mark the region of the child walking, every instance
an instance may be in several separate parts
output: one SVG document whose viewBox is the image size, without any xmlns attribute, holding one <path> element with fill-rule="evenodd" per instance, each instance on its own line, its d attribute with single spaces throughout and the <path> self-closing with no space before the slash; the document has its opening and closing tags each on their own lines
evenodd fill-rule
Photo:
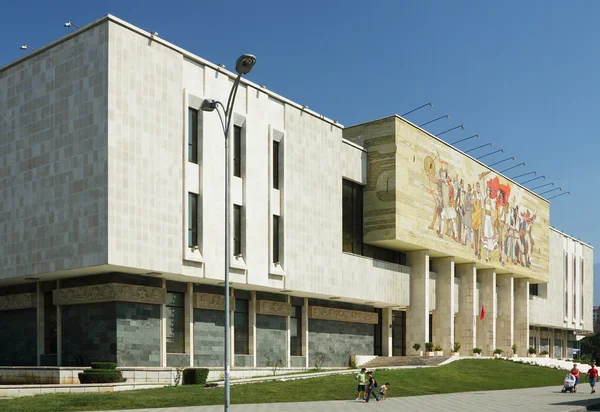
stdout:
<svg viewBox="0 0 600 412">
<path fill-rule="evenodd" d="M 387 382 L 379 388 L 380 399 L 383 400 L 384 400 L 387 393 L 387 391 L 389 387 L 389 382 Z"/>
<path fill-rule="evenodd" d="M 358 394 L 356 400 L 357 401 L 359 401 L 365 398 L 366 390 L 366 368 L 362 368 L 359 374 L 357 374 L 355 378 L 358 382 L 357 391 L 358 389 Z"/>
</svg>

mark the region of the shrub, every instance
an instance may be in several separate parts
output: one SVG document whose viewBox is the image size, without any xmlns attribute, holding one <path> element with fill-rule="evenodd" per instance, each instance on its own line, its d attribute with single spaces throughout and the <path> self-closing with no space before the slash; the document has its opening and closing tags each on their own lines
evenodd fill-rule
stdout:
<svg viewBox="0 0 600 412">
<path fill-rule="evenodd" d="M 461 343 L 457 341 L 458 342 L 454 342 L 454 344 L 452 348 L 452 352 L 459 352 L 459 351 L 461 347 Z"/>
<path fill-rule="evenodd" d="M 514 343 L 511 347 L 511 348 L 513 352 L 513 354 L 516 354 L 517 352 L 517 345 L 515 344 Z"/>
<path fill-rule="evenodd" d="M 546 350 L 542 351 L 541 350 L 540 355 L 547 355 L 550 353 Z"/>
<path fill-rule="evenodd" d="M 434 346 L 432 342 L 427 342 L 426 341 L 425 346 L 427 352 L 432 352 L 434 350 Z"/>
<path fill-rule="evenodd" d="M 435 345 L 433 349 L 435 351 L 441 351 L 443 350 L 441 346 L 439 345 Z"/>
<path fill-rule="evenodd" d="M 206 382 L 209 373 L 209 369 L 205 368 L 187 368 L 183 370 L 183 385 L 204 385 Z"/>
<path fill-rule="evenodd" d="M 329 359 L 329 357 L 326 353 L 322 352 L 316 352 L 313 356 L 314 366 L 317 371 L 320 371 L 325 362 Z"/>
<path fill-rule="evenodd" d="M 91 365 L 92 369 L 114 370 L 116 369 L 117 365 L 117 363 L 113 362 L 91 362 Z"/>
<path fill-rule="evenodd" d="M 482 349 L 480 348 L 473 348 L 473 353 L 477 354 L 481 354 L 482 353 Z"/>
<path fill-rule="evenodd" d="M 420 350 L 421 346 L 419 343 L 415 343 L 413 346 L 413 348 L 417 353 Z"/>
<path fill-rule="evenodd" d="M 496 348 L 493 352 L 493 354 L 497 354 L 499 355 L 503 353 L 503 350 L 498 348 Z"/>
<path fill-rule="evenodd" d="M 536 349 L 533 347 L 529 347 L 528 352 L 530 354 L 534 354 L 536 353 Z"/>
<path fill-rule="evenodd" d="M 84 384 L 103 383 L 112 383 L 125 382 L 126 380 L 122 375 L 121 371 L 117 370 L 103 369 L 85 369 L 84 371 L 78 374 L 80 383 Z"/>
</svg>

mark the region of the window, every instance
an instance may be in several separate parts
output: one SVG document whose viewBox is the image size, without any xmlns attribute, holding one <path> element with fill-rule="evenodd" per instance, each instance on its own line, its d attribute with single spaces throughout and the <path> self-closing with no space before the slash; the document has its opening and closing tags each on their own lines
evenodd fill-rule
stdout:
<svg viewBox="0 0 600 412">
<path fill-rule="evenodd" d="M 584 307 L 584 290 L 585 292 L 584 285 L 584 261 L 582 258 L 580 267 L 581 273 L 581 314 L 582 322 L 584 319 L 584 312 L 585 314 Z"/>
<path fill-rule="evenodd" d="M 576 258 L 574 254 L 573 256 L 573 262 L 572 260 L 573 266 L 573 302 L 572 300 L 573 306 L 573 318 L 576 318 L 577 316 L 576 310 L 577 306 L 576 295 L 576 284 L 577 286 L 576 277 L 577 279 L 576 272 Z"/>
<path fill-rule="evenodd" d="M 241 211 L 242 207 L 238 205 L 234 205 L 234 233 L 233 252 L 235 256 L 239 256 L 242 254 L 241 239 Z"/>
<path fill-rule="evenodd" d="M 279 150 L 280 142 L 276 141 L 273 141 L 273 188 L 275 189 L 279 189 Z"/>
<path fill-rule="evenodd" d="M 292 306 L 292 312 L 290 318 L 290 352 L 291 356 L 302 356 L 302 306 Z"/>
<path fill-rule="evenodd" d="M 188 112 L 188 161 L 193 163 L 198 164 L 198 110 L 189 107 Z"/>
<path fill-rule="evenodd" d="M 569 306 L 568 291 L 568 254 L 569 253 L 565 252 L 564 259 L 565 263 L 564 268 L 564 291 L 565 311 L 564 316 L 568 318 L 568 310 Z"/>
<path fill-rule="evenodd" d="M 53 291 L 44 292 L 44 354 L 57 354 L 57 312 L 56 307 L 53 303 Z"/>
<path fill-rule="evenodd" d="M 279 248 L 280 242 L 279 236 L 280 228 L 280 217 L 275 215 L 273 217 L 273 262 L 275 263 L 279 263 L 280 261 L 280 246 Z"/>
<path fill-rule="evenodd" d="M 188 247 L 193 248 L 198 246 L 198 195 L 193 193 L 188 193 Z"/>
<path fill-rule="evenodd" d="M 368 257 L 393 263 L 406 264 L 406 257 L 403 253 L 366 244 L 363 243 L 363 187 L 356 183 L 351 182 L 347 180 L 343 180 L 343 194 L 342 198 L 343 202 L 342 237 L 342 250 L 348 252 Z"/>
<path fill-rule="evenodd" d="M 234 326 L 234 353 L 236 354 L 249 355 L 249 327 L 248 300 L 240 299 L 235 298 Z"/>
<path fill-rule="evenodd" d="M 241 146 L 242 126 L 234 126 L 233 145 L 233 155 L 234 157 L 233 162 L 233 174 L 237 177 L 241 177 Z"/>
<path fill-rule="evenodd" d="M 529 287 L 529 293 L 530 295 L 539 296 L 539 289 L 538 284 L 530 284 Z"/>
<path fill-rule="evenodd" d="M 184 293 L 167 292 L 166 299 L 166 337 L 167 353 L 185 353 L 185 336 Z"/>
</svg>

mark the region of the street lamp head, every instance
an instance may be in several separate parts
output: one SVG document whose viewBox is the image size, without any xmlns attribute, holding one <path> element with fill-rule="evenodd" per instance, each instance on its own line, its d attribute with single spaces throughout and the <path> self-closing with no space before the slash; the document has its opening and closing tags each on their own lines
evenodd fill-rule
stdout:
<svg viewBox="0 0 600 412">
<path fill-rule="evenodd" d="M 212 99 L 204 99 L 202 103 L 200 109 L 203 111 L 207 112 L 211 112 L 215 110 L 217 106 L 217 101 Z"/>
<path fill-rule="evenodd" d="M 236 64 L 236 72 L 241 75 L 248 74 L 256 63 L 256 56 L 249 54 L 244 54 L 237 59 Z"/>
<path fill-rule="evenodd" d="M 23 50 L 27 50 L 29 48 L 28 45 L 25 44 L 25 45 L 20 46 L 20 49 Z"/>
<path fill-rule="evenodd" d="M 64 22 L 64 27 L 72 27 L 72 23 L 70 21 L 65 23 Z"/>
</svg>

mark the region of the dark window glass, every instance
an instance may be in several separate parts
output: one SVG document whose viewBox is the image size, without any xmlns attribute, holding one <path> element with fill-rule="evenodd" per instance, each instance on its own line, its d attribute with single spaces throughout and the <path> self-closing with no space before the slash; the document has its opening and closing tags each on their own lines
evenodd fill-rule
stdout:
<svg viewBox="0 0 600 412">
<path fill-rule="evenodd" d="M 241 209 L 242 207 L 238 205 L 234 205 L 234 230 L 233 237 L 234 235 L 233 244 L 233 252 L 236 257 L 242 254 L 241 239 Z"/>
<path fill-rule="evenodd" d="M 273 262 L 275 263 L 279 263 L 280 261 L 280 252 L 279 248 L 280 242 L 279 236 L 280 230 L 280 217 L 275 215 L 273 217 Z"/>
<path fill-rule="evenodd" d="M 198 110 L 192 109 L 194 108 L 189 108 L 188 113 L 188 161 L 194 163 L 198 164 Z"/>
<path fill-rule="evenodd" d="M 292 306 L 292 313 L 290 319 L 290 352 L 291 356 L 302 356 L 302 306 Z"/>
<path fill-rule="evenodd" d="M 584 274 L 585 276 L 584 269 L 584 261 L 582 258 L 581 260 L 580 268 L 581 272 L 581 313 L 582 321 L 584 318 L 584 295 L 585 291 L 584 286 Z"/>
<path fill-rule="evenodd" d="M 233 157 L 234 155 L 233 164 L 233 174 L 237 177 L 241 177 L 241 145 L 242 127 L 238 126 L 234 126 L 233 145 Z"/>
<path fill-rule="evenodd" d="M 57 312 L 56 307 L 53 303 L 53 293 L 50 291 L 44 293 L 44 354 L 57 354 Z"/>
<path fill-rule="evenodd" d="M 429 314 L 429 342 L 433 342 L 433 332 L 432 334 L 433 326 L 433 318 L 432 314 Z"/>
<path fill-rule="evenodd" d="M 167 292 L 166 301 L 166 335 L 167 353 L 185 353 L 185 322 L 184 293 Z"/>
<path fill-rule="evenodd" d="M 530 284 L 529 287 L 529 294 L 531 295 L 538 296 L 539 294 L 539 289 L 538 284 Z"/>
<path fill-rule="evenodd" d="M 565 253 L 564 277 L 564 287 L 565 313 L 565 317 L 569 316 L 568 315 L 569 300 L 568 297 L 568 253 Z"/>
<path fill-rule="evenodd" d="M 573 256 L 573 262 L 572 260 L 573 266 L 573 314 L 573 318 L 576 318 L 577 314 L 576 313 L 577 302 L 576 301 L 576 283 L 577 285 L 576 278 L 576 258 L 577 257 Z"/>
<path fill-rule="evenodd" d="M 279 189 L 279 149 L 280 143 L 276 141 L 273 141 L 273 188 L 275 189 Z"/>
<path fill-rule="evenodd" d="M 249 329 L 248 300 L 240 299 L 236 298 L 235 301 L 234 326 L 234 350 L 235 354 L 249 355 Z"/>
<path fill-rule="evenodd" d="M 375 311 L 378 315 L 378 323 L 374 325 L 374 355 L 378 356 L 382 356 L 382 328 L 383 330 L 382 323 L 382 310 L 377 308 L 376 307 Z"/>
<path fill-rule="evenodd" d="M 188 244 L 189 247 L 194 247 L 198 246 L 198 195 L 193 193 L 188 193 Z"/>
</svg>

